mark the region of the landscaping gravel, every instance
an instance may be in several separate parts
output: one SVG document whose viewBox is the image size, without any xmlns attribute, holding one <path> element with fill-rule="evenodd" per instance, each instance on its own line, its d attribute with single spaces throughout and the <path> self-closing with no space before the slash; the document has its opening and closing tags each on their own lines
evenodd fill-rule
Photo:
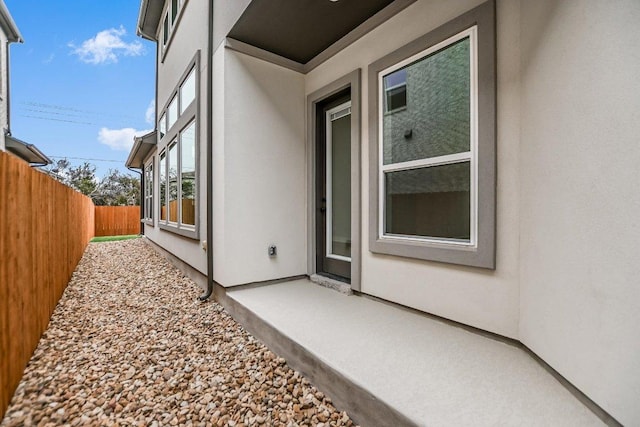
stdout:
<svg viewBox="0 0 640 427">
<path fill-rule="evenodd" d="M 26 370 L 1 426 L 58 425 L 117 425 L 160 426 L 193 425 L 352 426 L 352 422 L 346 413 L 337 411 L 329 398 L 242 328 L 216 302 L 200 303 L 197 299 L 200 289 L 140 239 L 90 244 L 54 314 Z"/>
</svg>

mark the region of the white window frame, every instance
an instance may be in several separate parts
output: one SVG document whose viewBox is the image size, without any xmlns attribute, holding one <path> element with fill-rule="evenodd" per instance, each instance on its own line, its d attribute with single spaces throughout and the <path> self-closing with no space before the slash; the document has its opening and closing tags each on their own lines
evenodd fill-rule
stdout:
<svg viewBox="0 0 640 427">
<path fill-rule="evenodd" d="M 154 192 L 154 173 L 155 171 L 153 159 L 146 165 L 144 169 L 145 185 L 145 194 L 143 195 L 144 201 L 144 220 L 149 224 L 153 225 L 154 214 L 154 200 L 153 196 Z"/>
<path fill-rule="evenodd" d="M 197 96 L 196 89 L 196 71 L 194 66 L 187 74 L 187 76 L 182 82 L 178 91 L 179 97 L 179 103 L 178 114 L 182 115 L 187 109 L 195 100 Z M 183 90 L 187 81 L 193 77 L 194 95 L 193 99 L 190 100 L 188 104 L 184 105 L 183 94 Z"/>
<path fill-rule="evenodd" d="M 477 101 L 477 27 L 474 26 L 393 65 L 378 73 L 379 101 L 379 109 L 378 116 L 379 124 L 378 164 L 379 176 L 378 180 L 379 202 L 378 208 L 380 213 L 378 221 L 378 232 L 381 240 L 392 241 L 401 241 L 427 242 L 439 245 L 451 245 L 475 248 L 477 243 L 477 181 L 477 144 L 478 140 L 477 125 L 478 106 Z M 386 106 L 386 90 L 384 86 L 384 77 L 408 65 L 416 62 L 438 51 L 446 48 L 468 37 L 469 39 L 470 53 L 470 151 L 397 163 L 384 164 L 384 128 L 383 123 Z M 440 238 L 420 236 L 410 236 L 385 233 L 386 199 L 385 195 L 386 173 L 404 171 L 466 162 L 470 162 L 470 241 L 447 238 Z"/>
<path fill-rule="evenodd" d="M 179 186 L 180 180 L 179 176 L 180 172 L 180 157 L 179 142 L 177 138 L 175 138 L 167 145 L 166 152 L 166 172 L 167 180 L 166 189 L 167 211 L 167 220 L 166 224 L 173 226 L 177 226 L 179 223 L 179 208 L 176 212 L 176 221 L 171 221 L 170 208 L 170 204 L 172 200 L 170 197 L 171 177 L 169 173 L 171 166 L 171 150 L 176 149 L 175 159 L 176 158 L 176 179 L 176 202 L 180 201 L 180 190 Z"/>
</svg>

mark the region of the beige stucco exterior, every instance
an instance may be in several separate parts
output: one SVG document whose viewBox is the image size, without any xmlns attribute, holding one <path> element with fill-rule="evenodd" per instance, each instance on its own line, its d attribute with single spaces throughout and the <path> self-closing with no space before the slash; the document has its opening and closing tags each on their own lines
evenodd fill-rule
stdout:
<svg viewBox="0 0 640 427">
<path fill-rule="evenodd" d="M 490 270 L 370 253 L 367 232 L 361 237 L 361 292 L 520 341 L 624 425 L 640 424 L 640 410 L 634 401 L 640 392 L 640 313 L 636 306 L 640 298 L 638 254 L 640 199 L 636 184 L 639 180 L 640 86 L 635 83 L 640 72 L 640 58 L 636 45 L 640 5 L 630 0 L 613 5 L 597 0 L 575 2 L 498 0 L 496 9 L 497 79 L 497 136 L 496 269 Z M 163 61 L 158 62 L 158 107 L 162 107 L 198 48 L 203 52 L 200 70 L 200 121 L 212 120 L 212 159 L 206 158 L 204 125 L 200 127 L 200 240 L 190 240 L 147 225 L 146 236 L 206 275 L 206 252 L 200 247 L 206 233 L 206 208 L 213 210 L 214 281 L 225 287 L 313 273 L 306 261 L 314 249 L 309 237 L 310 174 L 306 96 L 359 68 L 366 89 L 368 65 L 483 2 L 479 0 L 419 0 L 306 74 L 225 48 L 224 37 L 248 3 L 215 2 L 212 69 L 206 70 L 207 12 L 205 3 L 190 0 Z M 361 230 L 369 225 L 368 91 L 361 90 Z M 213 161 L 213 206 L 205 206 L 205 164 Z M 208 89 L 214 94 L 211 113 L 204 108 Z M 276 258 L 266 255 L 270 243 L 278 246 Z M 207 72 L 212 72 L 213 87 L 205 85 Z"/>
</svg>

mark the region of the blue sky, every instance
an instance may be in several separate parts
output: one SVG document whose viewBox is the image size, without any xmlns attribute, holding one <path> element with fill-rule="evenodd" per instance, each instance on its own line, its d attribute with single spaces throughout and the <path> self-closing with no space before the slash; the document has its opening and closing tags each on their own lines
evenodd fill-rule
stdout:
<svg viewBox="0 0 640 427">
<path fill-rule="evenodd" d="M 124 165 L 134 134 L 153 129 L 152 104 L 155 87 L 154 66 L 155 44 L 136 36 L 136 26 L 139 4 L 137 0 L 63 0 L 53 1 L 31 0 L 4 0 L 25 41 L 10 45 L 11 89 L 11 131 L 13 136 L 35 145 L 47 155 L 53 158 L 67 157 L 74 165 L 85 161 L 71 158 L 98 159 L 88 161 L 97 166 L 97 176 L 102 178 L 111 167 L 126 171 Z"/>
</svg>

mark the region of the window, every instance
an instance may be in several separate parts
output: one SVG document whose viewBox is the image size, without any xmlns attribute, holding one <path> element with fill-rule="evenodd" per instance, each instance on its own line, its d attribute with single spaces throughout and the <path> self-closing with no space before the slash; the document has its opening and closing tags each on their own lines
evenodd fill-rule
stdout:
<svg viewBox="0 0 640 427">
<path fill-rule="evenodd" d="M 160 155 L 159 172 L 159 178 L 160 212 L 160 221 L 166 221 L 167 217 L 166 187 L 166 153 L 162 152 Z"/>
<path fill-rule="evenodd" d="M 167 113 L 167 129 L 171 129 L 176 122 L 178 118 L 178 113 L 177 96 L 175 96 L 169 105 Z"/>
<path fill-rule="evenodd" d="M 195 99 L 196 92 L 195 79 L 195 68 L 189 74 L 182 85 L 180 89 L 180 114 L 183 114 Z"/>
<path fill-rule="evenodd" d="M 437 29 L 369 66 L 370 96 L 377 115 L 371 115 L 370 132 L 376 141 L 371 152 L 372 211 L 370 227 L 370 250 L 374 252 L 490 268 L 495 266 L 494 242 L 495 218 L 495 41 L 493 33 L 494 7 L 492 2 L 488 2 Z"/>
<path fill-rule="evenodd" d="M 181 209 L 181 223 L 187 225 L 195 226 L 195 206 L 196 184 L 195 175 L 196 171 L 195 134 L 195 122 L 193 122 L 180 134 L 181 158 L 180 179 L 181 197 L 181 201 L 180 205 Z"/>
<path fill-rule="evenodd" d="M 153 163 L 152 163 L 145 167 L 144 176 L 144 183 L 145 181 L 144 190 L 144 219 L 152 221 L 153 217 L 153 191 L 154 187 L 153 176 Z"/>
<path fill-rule="evenodd" d="M 175 23 L 178 11 L 178 0 L 171 0 L 171 24 L 172 26 L 176 24 Z"/>
<path fill-rule="evenodd" d="M 170 42 L 172 34 L 178 22 L 183 7 L 187 0 L 170 0 L 167 2 L 167 6 L 163 21 L 162 30 L 162 52 L 163 54 L 166 50 Z"/>
<path fill-rule="evenodd" d="M 472 207 L 471 168 L 475 133 L 471 132 L 471 106 L 474 102 L 474 96 L 470 90 L 472 45 L 475 45 L 475 27 L 448 40 L 380 73 L 385 99 L 390 100 L 388 85 L 402 75 L 406 105 L 406 79 L 411 82 L 409 96 L 412 108 L 394 115 L 381 116 L 381 160 L 380 165 L 381 235 L 444 240 L 454 243 L 471 244 L 475 239 L 472 228 L 476 216 Z"/>
<path fill-rule="evenodd" d="M 198 239 L 198 218 L 197 214 L 198 198 L 198 128 L 197 124 L 198 108 L 196 93 L 199 62 L 199 53 L 197 53 L 178 82 L 173 92 L 167 97 L 171 100 L 161 111 L 159 150 L 161 150 L 159 167 L 160 193 L 160 207 L 161 217 L 159 223 L 159 228 L 187 237 Z"/>
<path fill-rule="evenodd" d="M 162 139 L 166 133 L 167 131 L 166 120 L 166 116 L 167 115 L 163 114 L 160 119 L 159 126 L 160 139 Z"/>
<path fill-rule="evenodd" d="M 165 17 L 163 23 L 163 48 L 167 44 L 169 36 L 169 24 L 168 15 L 165 15 Z"/>
<path fill-rule="evenodd" d="M 178 201 L 178 172 L 179 168 L 178 163 L 178 157 L 177 142 L 173 142 L 169 147 L 168 164 L 167 162 L 168 174 L 167 172 L 168 180 L 168 206 L 169 214 L 168 218 L 169 222 L 178 223 L 178 209 L 177 205 Z"/>
</svg>

